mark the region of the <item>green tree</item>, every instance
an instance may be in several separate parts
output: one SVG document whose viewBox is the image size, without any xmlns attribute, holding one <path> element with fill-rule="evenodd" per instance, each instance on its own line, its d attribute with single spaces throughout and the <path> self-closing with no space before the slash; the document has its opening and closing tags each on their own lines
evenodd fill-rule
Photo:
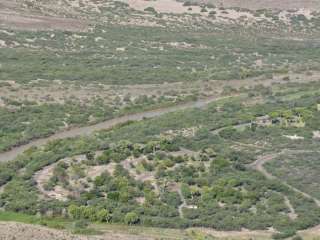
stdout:
<svg viewBox="0 0 320 240">
<path fill-rule="evenodd" d="M 182 184 L 181 186 L 181 190 L 182 194 L 185 198 L 191 198 L 191 192 L 190 187 L 186 184 Z"/>
<path fill-rule="evenodd" d="M 137 224 L 140 220 L 138 215 L 134 212 L 130 212 L 126 214 L 124 220 L 126 224 L 130 225 Z"/>
<path fill-rule="evenodd" d="M 75 205 L 70 205 L 68 208 L 68 214 L 71 218 L 76 219 L 80 219 L 81 215 L 81 212 L 79 207 Z"/>
<path fill-rule="evenodd" d="M 92 160 L 94 160 L 95 154 L 96 153 L 90 151 L 85 154 L 87 159 L 91 161 Z"/>
<path fill-rule="evenodd" d="M 100 210 L 96 213 L 96 217 L 97 221 L 104 222 L 109 222 L 111 219 L 111 215 L 106 209 L 102 209 Z"/>
</svg>

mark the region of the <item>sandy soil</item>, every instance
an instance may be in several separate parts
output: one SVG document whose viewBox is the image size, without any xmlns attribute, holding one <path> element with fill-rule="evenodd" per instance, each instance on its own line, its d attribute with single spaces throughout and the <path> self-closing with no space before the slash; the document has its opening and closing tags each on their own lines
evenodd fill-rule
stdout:
<svg viewBox="0 0 320 240">
<path fill-rule="evenodd" d="M 76 19 L 74 18 L 87 18 L 79 12 L 85 11 L 101 13 L 100 7 L 104 7 L 113 2 L 111 1 L 75 0 L 59 1 L 56 3 L 44 1 L 32 2 L 36 5 L 27 9 L 21 6 L 25 2 L 22 0 L 14 1 L 0 0 L 0 26 L 16 29 L 37 31 L 35 30 L 47 30 L 87 31 L 89 27 L 89 21 Z M 237 0 L 197 0 L 201 2 L 209 2 L 213 3 L 218 7 L 239 7 L 252 9 L 273 8 L 285 10 L 292 9 L 301 9 L 298 14 L 302 14 L 309 18 L 311 17 L 310 10 L 320 10 L 320 2 L 315 0 L 292 0 L 282 0 L 278 1 L 274 0 L 245 0 L 241 1 Z M 201 11 L 202 8 L 198 6 L 184 6 L 182 2 L 178 2 L 175 0 L 159 0 L 155 1 L 137 0 L 119 0 L 128 4 L 133 9 L 142 11 L 149 7 L 154 8 L 157 12 L 164 13 L 182 14 L 186 13 L 195 14 L 199 14 L 203 17 L 208 16 L 210 10 L 205 12 Z M 251 13 L 244 11 L 239 12 L 231 9 L 226 10 L 215 8 L 216 16 L 216 21 L 231 22 L 244 18 L 250 22 L 263 19 L 271 22 L 274 20 L 264 17 L 256 17 Z M 120 21 L 119 24 L 131 25 L 154 26 L 159 25 L 150 18 L 149 20 L 142 18 L 129 18 L 129 21 Z M 289 21 L 286 17 L 287 12 L 281 13 L 280 20 Z M 70 16 L 68 18 L 62 16 Z M 50 16 L 45 15 L 50 13 Z"/>
<path fill-rule="evenodd" d="M 74 235 L 69 233 L 65 231 L 61 231 L 47 228 L 40 226 L 24 224 L 20 223 L 8 222 L 0 222 L 0 240 L 123 240 L 127 239 L 134 240 L 150 240 L 155 238 L 141 236 L 118 233 L 108 232 L 98 236 L 86 236 Z"/>
<path fill-rule="evenodd" d="M 115 104 L 120 99 L 121 104 L 125 104 L 124 98 L 129 96 L 131 101 L 133 101 L 142 96 L 154 96 L 157 98 L 164 95 L 172 98 L 177 97 L 174 95 L 182 96 L 191 95 L 193 90 L 205 90 L 205 86 L 199 81 L 187 84 L 180 82 L 175 83 L 159 84 L 124 85 L 89 84 L 85 86 L 77 86 L 71 83 L 58 80 L 51 81 L 41 80 L 34 80 L 29 86 L 27 85 L 23 86 L 17 83 L 10 81 L 5 81 L 9 86 L 0 87 L 0 96 L 4 98 L 12 98 L 18 101 L 33 101 L 40 105 L 50 103 L 56 103 L 63 104 L 68 101 L 76 101 L 82 104 L 89 105 L 94 99 L 98 98 L 103 99 L 105 104 Z M 221 89 L 216 89 L 216 87 L 210 87 L 211 90 L 204 91 L 208 95 L 212 95 L 222 91 Z M 0 97 L 0 105 L 4 104 Z M 174 93 L 171 89 L 175 89 Z M 0 48 L 1 46 L 1 39 L 0 41 Z M 42 82 L 44 86 L 41 86 Z"/>
<path fill-rule="evenodd" d="M 135 0 L 120 0 L 122 1 L 129 4 L 130 7 L 141 11 L 148 7 L 152 7 L 158 12 L 167 13 L 171 13 L 180 14 L 188 12 L 191 13 L 200 13 L 201 9 L 200 7 L 192 6 L 192 10 L 190 11 L 187 9 L 190 7 L 183 6 L 183 3 L 175 1 L 176 0 L 163 0 L 155 1 Z"/>
<path fill-rule="evenodd" d="M 69 240 L 148 240 L 161 239 L 161 233 L 147 233 L 150 231 L 128 234 L 123 231 L 112 230 L 108 230 L 101 235 L 95 236 L 86 236 L 74 235 L 65 231 L 50 229 L 40 226 L 19 223 L 9 222 L 0 222 L 0 240 Z M 202 228 L 192 228 L 185 231 L 186 232 L 195 231 L 214 236 L 218 237 L 227 238 L 247 239 L 250 237 L 258 237 L 254 239 L 261 239 L 270 238 L 272 233 L 275 232 L 271 229 L 268 231 L 251 231 L 247 230 L 237 231 L 217 231 L 212 229 Z M 184 236 L 184 232 L 179 231 L 178 233 L 174 230 L 172 230 L 172 235 L 168 235 L 168 239 L 179 239 L 179 235 L 181 238 Z M 164 228 L 164 232 L 168 232 L 168 230 Z M 168 233 L 164 233 L 163 236 L 167 236 Z M 314 231 L 319 231 L 315 229 Z"/>
<path fill-rule="evenodd" d="M 50 179 L 54 173 L 54 169 L 58 163 L 63 162 L 71 164 L 71 162 L 76 163 L 82 163 L 80 162 L 86 159 L 85 155 L 80 155 L 75 157 L 62 159 L 57 162 L 46 167 L 39 171 L 34 175 L 34 179 L 37 185 L 37 187 L 40 192 L 44 197 L 53 198 L 62 201 L 66 201 L 68 198 L 68 196 L 77 194 L 77 191 L 70 191 L 58 185 L 54 187 L 54 189 L 49 191 L 45 189 L 45 185 Z M 107 165 L 91 166 L 84 166 L 85 175 L 86 177 L 78 179 L 74 177 L 68 167 L 68 175 L 70 180 L 69 182 L 73 189 L 77 190 L 84 189 L 83 183 L 88 184 L 90 189 L 92 186 L 92 184 L 87 182 L 86 176 L 94 180 L 98 176 L 107 171 L 111 174 L 113 173 L 116 163 L 111 163 Z M 98 155 L 100 152 L 97 152 Z"/>
<path fill-rule="evenodd" d="M 62 161 L 66 162 L 70 162 L 68 161 L 63 159 L 58 162 L 48 166 L 39 171 L 34 175 L 34 179 L 37 183 L 37 187 L 42 194 L 46 197 L 57 199 L 61 201 L 65 201 L 68 199 L 67 196 L 70 195 L 70 192 L 60 186 L 55 186 L 54 190 L 49 191 L 44 188 L 45 185 L 53 175 L 53 172 L 55 167 L 58 163 Z"/>
<path fill-rule="evenodd" d="M 87 171 L 86 176 L 91 177 L 89 178 L 94 179 L 99 176 L 103 173 L 105 172 L 109 172 L 110 168 L 109 164 L 107 165 L 91 166 L 87 169 Z"/>
<path fill-rule="evenodd" d="M 184 6 L 182 2 L 178 2 L 174 0 L 148 1 L 144 0 L 119 0 L 126 3 L 133 9 L 141 11 L 149 7 L 155 8 L 156 12 L 174 14 L 198 14 L 202 17 L 204 17 L 213 22 L 234 23 L 240 23 L 245 19 L 245 23 L 249 25 L 258 21 L 266 21 L 271 23 L 275 23 L 274 19 L 268 17 L 264 14 L 256 17 L 252 12 L 244 11 L 239 11 L 234 9 L 230 9 L 230 7 L 239 7 L 252 10 L 269 8 L 281 10 L 278 17 L 285 23 L 289 25 L 291 21 L 290 18 L 291 15 L 303 15 L 308 19 L 312 18 L 311 12 L 320 10 L 320 3 L 314 0 L 302 1 L 297 0 L 295 1 L 284 0 L 280 1 L 271 0 L 267 1 L 259 0 L 248 0 L 244 1 L 234 0 L 194 0 L 195 2 L 212 3 L 217 7 L 213 8 L 208 8 L 207 11 L 200 11 L 203 9 L 199 6 Z M 211 18 L 207 18 L 212 9 L 215 13 L 215 21 Z M 293 13 L 286 10 L 297 10 L 297 12 Z M 222 7 L 225 7 L 229 9 L 220 8 Z M 169 18 L 171 17 L 165 16 Z"/>
<path fill-rule="evenodd" d="M 307 240 L 312 239 L 312 240 L 319 239 L 320 233 L 320 225 L 318 225 L 314 227 L 306 230 L 298 231 L 299 235 L 300 235 L 304 238 L 303 239 Z"/>
<path fill-rule="evenodd" d="M 279 9 L 283 10 L 294 9 L 301 9 L 320 10 L 320 2 L 316 0 L 253 0 L 199 0 L 196 2 L 213 3 L 217 7 L 237 7 L 255 10 L 258 9 Z M 192 10 L 187 10 L 190 8 L 182 5 L 183 3 L 172 0 L 151 1 L 141 0 L 120 0 L 127 3 L 133 8 L 137 10 L 143 10 L 148 7 L 153 7 L 157 12 L 177 13 L 179 14 L 188 12 L 191 13 L 201 13 L 201 8 L 197 6 L 191 6 Z"/>
<path fill-rule="evenodd" d="M 180 148 L 180 150 L 175 152 L 171 152 L 170 154 L 176 157 L 177 156 L 183 156 L 196 157 L 200 154 L 199 153 L 185 148 Z"/>
<path fill-rule="evenodd" d="M 50 229 L 45 227 L 33 225 L 11 222 L 0 222 L 0 240 L 151 240 L 158 239 L 162 235 L 155 236 L 155 234 L 142 233 L 140 234 L 127 234 L 114 230 L 107 230 L 104 234 L 97 236 L 88 236 L 74 235 L 65 231 Z M 217 231 L 213 229 L 205 228 L 190 228 L 185 231 L 193 231 L 200 232 L 220 238 L 235 239 L 271 239 L 272 234 L 276 232 L 273 228 L 266 231 L 252 231 L 244 229 L 240 231 Z M 320 225 L 307 230 L 299 231 L 299 235 L 303 236 L 306 239 L 315 239 L 315 237 L 320 236 Z M 174 240 L 178 238 L 173 229 Z M 180 231 L 181 236 L 184 235 Z M 167 232 L 167 229 L 163 230 Z"/>
<path fill-rule="evenodd" d="M 88 24 L 87 22 L 69 18 L 64 18 L 44 16 L 30 15 L 23 15 L 20 13 L 12 11 L 0 10 L 0 26 L 8 27 L 10 28 L 22 30 L 60 30 L 73 31 L 80 32 L 88 30 Z"/>
<path fill-rule="evenodd" d="M 320 10 L 320 1 L 316 0 L 240 0 L 242 1 L 236 0 L 207 0 L 207 2 L 209 2 L 213 3 L 218 6 L 223 7 L 238 7 L 250 9 L 263 9 L 267 8 L 280 9 L 295 9 L 304 8 L 316 10 Z"/>
<path fill-rule="evenodd" d="M 238 89 L 242 87 L 254 86 L 261 84 L 265 86 L 269 86 L 275 83 L 284 83 L 283 78 L 289 75 L 275 75 L 272 80 L 264 77 L 252 78 L 243 80 L 237 79 L 226 81 L 216 80 L 204 81 L 195 81 L 191 83 L 180 82 L 160 84 L 123 85 L 115 85 L 93 84 L 85 86 L 77 86 L 71 83 L 64 83 L 60 80 L 49 81 L 43 80 L 38 80 L 32 81 L 33 86 L 23 86 L 13 81 L 5 81 L 9 86 L 0 87 L 0 106 L 6 106 L 1 97 L 5 98 L 14 99 L 18 101 L 33 101 L 39 104 L 55 103 L 64 104 L 66 101 L 75 100 L 82 104 L 89 105 L 95 98 L 102 98 L 105 104 L 114 104 L 117 98 L 120 98 L 123 104 L 125 96 L 130 96 L 130 100 L 133 101 L 139 97 L 144 95 L 149 96 L 156 96 L 157 98 L 164 95 L 174 98 L 176 93 L 179 96 L 191 95 L 193 91 L 198 91 L 207 96 L 219 95 L 225 87 L 230 87 Z M 289 74 L 291 82 L 305 82 L 318 81 L 320 76 L 320 72 L 313 72 L 312 75 L 300 74 Z M 174 89 L 174 93 L 171 91 Z"/>
<path fill-rule="evenodd" d="M 295 211 L 295 210 L 287 196 L 284 196 L 286 206 L 287 206 L 290 212 L 288 214 L 289 218 L 293 220 L 297 218 L 298 216 Z"/>
<path fill-rule="evenodd" d="M 213 229 L 205 228 L 192 228 L 195 230 L 221 238 L 226 238 L 231 239 L 229 238 L 242 239 L 271 239 L 272 234 L 276 232 L 275 231 L 274 229 L 270 229 L 267 231 L 262 231 L 264 230 L 258 231 L 260 230 L 253 231 L 245 229 L 243 229 L 240 231 L 218 231 Z"/>
<path fill-rule="evenodd" d="M 320 139 L 320 131 L 314 131 L 313 134 L 313 138 L 316 139 Z"/>
<path fill-rule="evenodd" d="M 0 27 L 3 27 L 21 30 L 29 30 L 33 31 L 46 30 L 56 30 L 69 31 L 80 32 L 87 31 L 89 22 L 83 20 L 79 20 L 74 18 L 66 17 L 66 13 L 64 14 L 55 14 L 50 16 L 46 13 L 41 11 L 41 5 L 50 4 L 46 1 L 37 1 L 33 2 L 34 7 L 26 8 L 25 2 L 22 0 L 14 0 L 10 1 L 6 0 L 0 0 Z M 53 4 L 51 4 L 50 9 L 53 10 L 62 10 L 68 6 L 61 5 L 62 1 L 58 1 Z M 76 16 L 78 14 L 71 14 Z M 69 9 L 73 12 L 71 8 Z"/>
</svg>

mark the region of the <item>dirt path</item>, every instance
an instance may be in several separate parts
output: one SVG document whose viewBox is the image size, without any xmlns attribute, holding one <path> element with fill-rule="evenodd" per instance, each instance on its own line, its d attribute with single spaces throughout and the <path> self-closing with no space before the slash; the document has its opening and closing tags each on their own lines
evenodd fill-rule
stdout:
<svg viewBox="0 0 320 240">
<path fill-rule="evenodd" d="M 184 218 L 183 209 L 184 208 L 187 206 L 187 203 L 184 197 L 180 188 L 179 187 L 178 193 L 181 199 L 182 203 L 182 205 L 181 203 L 178 209 L 180 218 Z"/>
<path fill-rule="evenodd" d="M 291 220 L 295 220 L 298 216 L 295 211 L 295 210 L 287 196 L 283 195 L 284 199 L 285 199 L 285 203 L 289 210 L 289 211 L 288 215 Z"/>
<path fill-rule="evenodd" d="M 217 135 L 224 130 L 229 129 L 227 128 L 232 128 L 237 130 L 242 128 L 251 126 L 251 122 L 249 123 L 242 123 L 237 125 L 229 126 L 224 127 L 216 129 L 211 131 L 212 134 Z"/>
<path fill-rule="evenodd" d="M 180 184 L 179 186 L 179 189 L 177 191 L 179 195 L 182 202 L 179 206 L 178 209 L 180 218 L 184 218 L 183 208 L 193 209 L 197 209 L 197 206 L 195 205 L 188 205 L 188 204 L 185 198 L 182 193 Z"/>
<path fill-rule="evenodd" d="M 49 142 L 54 140 L 89 135 L 96 131 L 110 129 L 115 126 L 119 124 L 125 123 L 129 121 L 138 121 L 142 120 L 146 118 L 151 118 L 163 115 L 169 113 L 181 110 L 192 108 L 199 108 L 204 107 L 210 103 L 216 101 L 229 98 L 233 96 L 226 96 L 224 97 L 213 97 L 183 104 L 170 107 L 153 110 L 129 115 L 116 118 L 99 123 L 94 125 L 76 128 L 54 134 L 48 137 L 34 140 L 27 144 L 12 148 L 11 150 L 1 153 L 0 154 L 0 162 L 10 161 L 14 159 L 25 151 L 31 147 L 37 147 L 42 146 Z"/>
<path fill-rule="evenodd" d="M 260 156 L 254 163 L 250 164 L 250 167 L 260 172 L 268 179 L 279 179 L 270 173 L 264 168 L 264 164 L 274 159 L 278 156 L 285 154 L 296 153 L 294 154 L 307 153 L 313 152 L 315 151 L 299 150 L 291 150 L 285 149 L 278 153 L 274 153 L 266 155 Z M 285 182 L 280 180 L 282 184 L 283 184 L 292 190 L 302 195 L 307 198 L 312 200 L 316 203 L 319 208 L 320 206 L 320 200 L 313 197 L 309 194 L 302 191 Z"/>
</svg>

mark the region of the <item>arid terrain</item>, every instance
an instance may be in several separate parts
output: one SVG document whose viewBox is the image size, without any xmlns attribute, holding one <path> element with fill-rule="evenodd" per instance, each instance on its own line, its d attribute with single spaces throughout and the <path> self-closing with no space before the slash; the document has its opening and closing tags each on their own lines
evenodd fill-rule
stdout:
<svg viewBox="0 0 320 240">
<path fill-rule="evenodd" d="M 302 9 L 319 10 L 320 8 L 320 4 L 318 1 L 314 0 L 307 0 L 303 1 L 297 0 L 282 0 L 278 1 L 274 0 L 247 0 L 243 1 L 233 0 L 207 0 L 219 6 L 228 7 L 237 7 L 251 9 L 286 9 L 284 10 L 293 9 Z"/>
<path fill-rule="evenodd" d="M 0 0 L 0 240 L 94 239 L 99 240 L 126 239 L 180 239 L 201 240 L 224 239 L 274 239 L 313 240 L 320 237 L 319 149 L 320 143 L 320 2 L 313 0 L 265 0 L 58 0 Z"/>
</svg>

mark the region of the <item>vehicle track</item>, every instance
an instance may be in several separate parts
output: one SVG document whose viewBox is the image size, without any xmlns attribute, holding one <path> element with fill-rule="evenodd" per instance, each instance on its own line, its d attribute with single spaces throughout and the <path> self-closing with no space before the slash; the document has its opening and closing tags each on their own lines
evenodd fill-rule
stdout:
<svg viewBox="0 0 320 240">
<path fill-rule="evenodd" d="M 4 162 L 14 160 L 17 156 L 21 154 L 26 150 L 32 147 L 37 147 L 42 146 L 51 141 L 60 139 L 77 137 L 78 136 L 82 136 L 89 135 L 96 131 L 101 130 L 105 130 L 113 128 L 117 125 L 125 123 L 129 121 L 138 121 L 142 120 L 146 118 L 151 118 L 163 115 L 169 113 L 181 110 L 192 108 L 201 108 L 207 106 L 209 103 L 221 100 L 230 98 L 239 95 L 232 95 L 234 96 L 213 97 L 192 102 L 190 102 L 174 106 L 147 111 L 115 118 L 93 125 L 75 128 L 68 130 L 56 133 L 48 137 L 37 139 L 30 142 L 26 144 L 15 147 L 14 146 L 11 150 L 0 153 L 0 162 Z"/>
<path fill-rule="evenodd" d="M 179 187 L 178 193 L 182 202 L 179 206 L 178 209 L 180 218 L 184 218 L 183 209 L 184 208 L 187 206 L 187 203 L 184 197 L 180 188 Z"/>
<path fill-rule="evenodd" d="M 311 153 L 316 151 L 300 150 L 293 150 L 285 149 L 277 153 L 275 153 L 259 156 L 257 160 L 251 164 L 249 166 L 255 170 L 259 171 L 260 172 L 268 179 L 275 179 L 280 180 L 282 184 L 283 184 L 292 190 L 304 196 L 305 197 L 314 201 L 319 208 L 320 206 L 320 200 L 312 196 L 311 195 L 296 188 L 286 182 L 279 179 L 275 176 L 270 173 L 264 168 L 264 164 L 265 164 L 270 161 L 283 154 L 288 154 L 292 153 L 296 154 L 305 153 Z"/>
</svg>

